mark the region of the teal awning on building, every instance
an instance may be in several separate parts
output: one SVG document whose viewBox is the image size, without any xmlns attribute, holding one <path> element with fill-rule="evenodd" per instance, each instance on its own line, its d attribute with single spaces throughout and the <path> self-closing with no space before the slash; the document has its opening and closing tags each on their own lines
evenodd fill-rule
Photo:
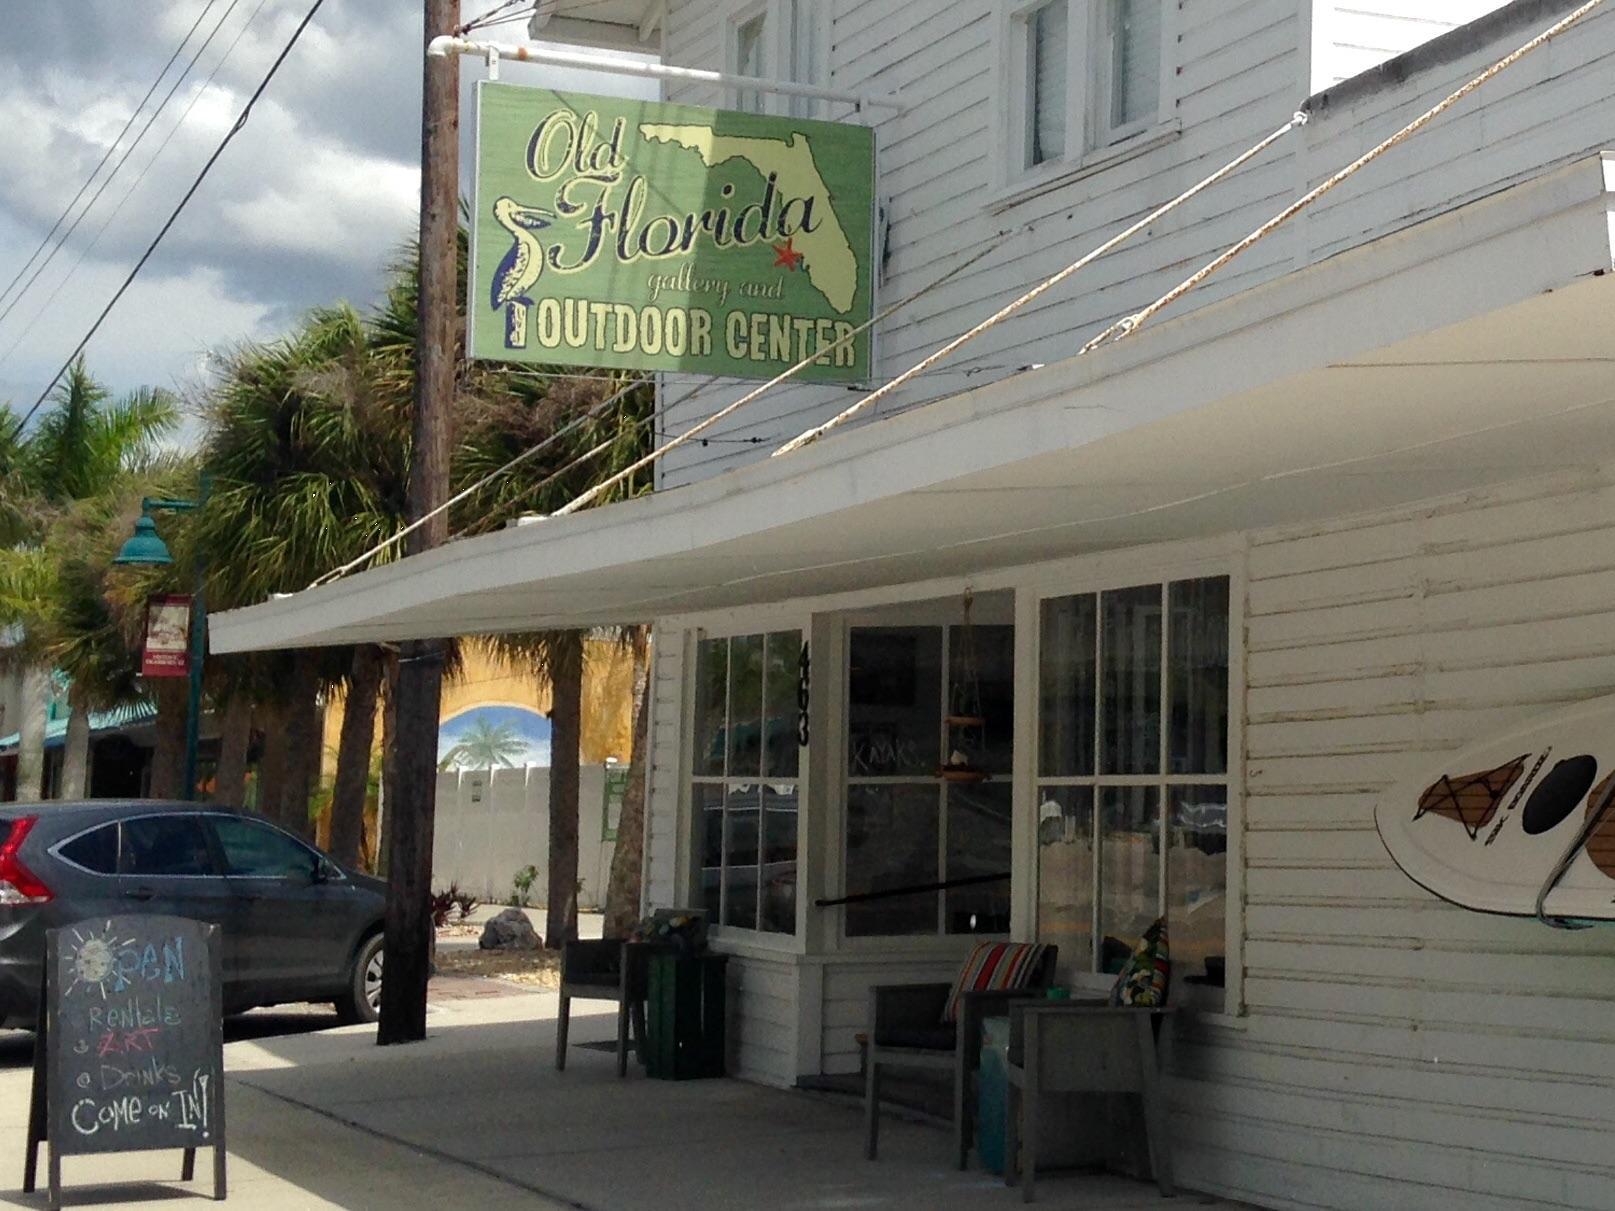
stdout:
<svg viewBox="0 0 1615 1211">
<path fill-rule="evenodd" d="M 120 706 L 108 711 L 91 713 L 89 718 L 91 734 L 113 731 L 147 722 L 155 718 L 157 713 L 154 704 L 141 701 Z M 68 721 L 67 715 L 47 720 L 45 744 L 46 748 L 59 747 L 64 744 Z M 0 755 L 13 753 L 20 744 L 20 731 L 0 738 Z"/>
</svg>

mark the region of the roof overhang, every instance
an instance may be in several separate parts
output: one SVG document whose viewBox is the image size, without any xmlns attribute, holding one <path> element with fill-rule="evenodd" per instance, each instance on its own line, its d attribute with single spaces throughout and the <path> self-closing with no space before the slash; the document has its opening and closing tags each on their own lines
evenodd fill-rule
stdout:
<svg viewBox="0 0 1615 1211">
<path fill-rule="evenodd" d="M 666 0 L 539 0 L 528 28 L 530 36 L 544 41 L 583 47 L 656 54 L 660 47 L 659 36 L 666 9 Z"/>
<path fill-rule="evenodd" d="M 1363 511 L 1615 457 L 1612 231 L 1612 167 L 1602 156 L 1579 162 L 1162 324 L 1118 344 L 827 438 L 802 451 L 649 497 L 462 541 L 331 585 L 212 618 L 212 648 L 221 652 L 626 622 L 957 575 L 1105 550 Z"/>
</svg>

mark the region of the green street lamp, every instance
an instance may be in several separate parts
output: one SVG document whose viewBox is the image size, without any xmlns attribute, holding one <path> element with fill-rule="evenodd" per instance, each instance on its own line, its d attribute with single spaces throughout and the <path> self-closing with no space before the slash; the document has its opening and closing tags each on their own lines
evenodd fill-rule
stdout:
<svg viewBox="0 0 1615 1211">
<path fill-rule="evenodd" d="M 189 677 L 184 770 L 182 797 L 188 801 L 196 799 L 204 661 L 206 648 L 206 612 L 204 598 L 204 569 L 199 561 L 191 604 L 189 635 Z M 174 562 L 166 544 L 158 533 L 152 512 L 189 512 L 200 508 L 208 495 L 209 482 L 204 476 L 199 500 L 145 498 L 142 502 L 142 516 L 136 521 L 133 535 L 125 542 L 112 563 L 121 566 L 168 566 Z"/>
</svg>

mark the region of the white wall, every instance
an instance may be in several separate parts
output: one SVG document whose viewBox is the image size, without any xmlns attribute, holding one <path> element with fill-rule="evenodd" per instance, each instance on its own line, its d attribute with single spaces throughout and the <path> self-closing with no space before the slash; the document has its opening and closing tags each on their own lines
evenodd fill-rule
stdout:
<svg viewBox="0 0 1615 1211">
<path fill-rule="evenodd" d="M 452 883 L 488 902 L 506 902 L 511 897 L 513 874 L 527 865 L 534 865 L 539 873 L 529 895 L 534 905 L 547 903 L 548 813 L 548 767 L 443 772 L 438 775 L 433 862 L 433 887 L 440 890 Z M 613 843 L 601 838 L 601 814 L 605 782 L 605 767 L 596 765 L 580 769 L 579 810 L 579 909 L 595 911 L 604 905 Z"/>
<path fill-rule="evenodd" d="M 1313 7 L 1313 91 L 1321 91 L 1505 5 L 1510 0 L 1315 0 Z"/>
<path fill-rule="evenodd" d="M 1615 479 L 1586 472 L 1453 498 L 1401 511 L 1252 536 L 1247 571 L 1246 1019 L 1201 1029 L 1184 1059 L 1175 1109 L 1182 1181 L 1270 1206 L 1500 1211 L 1525 1207 L 1615 1208 L 1615 1168 L 1607 1143 L 1615 1124 L 1615 929 L 1569 933 L 1450 907 L 1409 881 L 1389 860 L 1371 819 L 1376 795 L 1396 779 L 1514 721 L 1615 687 Z"/>
</svg>

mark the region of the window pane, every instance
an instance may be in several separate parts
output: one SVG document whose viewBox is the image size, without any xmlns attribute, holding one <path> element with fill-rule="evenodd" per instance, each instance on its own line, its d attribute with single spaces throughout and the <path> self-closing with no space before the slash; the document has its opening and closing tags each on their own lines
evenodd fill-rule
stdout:
<svg viewBox="0 0 1615 1211">
<path fill-rule="evenodd" d="M 725 860 L 722 924 L 747 929 L 756 928 L 759 842 L 759 788 L 754 785 L 729 788 L 725 802 L 724 854 Z"/>
<path fill-rule="evenodd" d="M 1034 165 L 1064 157 L 1066 149 L 1068 22 L 1068 0 L 1053 0 L 1033 13 L 1028 25 L 1029 53 L 1029 110 L 1031 117 L 1030 163 Z"/>
<path fill-rule="evenodd" d="M 854 628 L 850 641 L 848 773 L 853 777 L 903 775 L 934 776 L 941 762 L 940 741 L 941 699 L 941 627 Z"/>
<path fill-rule="evenodd" d="M 1172 787 L 1168 840 L 1168 911 L 1171 957 L 1174 968 L 1190 978 L 1202 978 L 1215 985 L 1222 985 L 1222 962 L 1225 952 L 1227 818 L 1227 788 L 1220 786 Z"/>
<path fill-rule="evenodd" d="M 719 776 L 723 775 L 725 737 L 724 722 L 728 677 L 728 639 L 711 639 L 698 642 L 697 649 L 695 694 L 693 728 L 694 741 L 692 771 L 696 776 Z"/>
<path fill-rule="evenodd" d="M 1101 971 L 1118 972 L 1150 924 L 1160 915 L 1159 797 L 1157 787 L 1105 787 L 1100 789 L 1100 885 Z"/>
<path fill-rule="evenodd" d="M 1084 776 L 1094 774 L 1095 668 L 1097 600 L 1092 594 L 1045 601 L 1042 607 L 1040 654 L 1039 773 L 1045 777 Z"/>
<path fill-rule="evenodd" d="M 1168 643 L 1170 707 L 1169 770 L 1173 773 L 1226 773 L 1228 766 L 1229 579 L 1220 577 L 1176 582 L 1169 586 L 1171 625 Z"/>
<path fill-rule="evenodd" d="M 730 643 L 729 667 L 728 750 L 727 775 L 732 778 L 758 778 L 761 773 L 762 751 L 762 704 L 764 644 L 762 635 L 734 637 Z"/>
<path fill-rule="evenodd" d="M 953 717 L 977 717 L 986 721 L 982 726 L 950 726 L 946 742 L 965 756 L 967 764 L 990 773 L 1008 775 L 1013 765 L 1014 689 L 1014 629 L 1011 625 L 950 627 L 950 674 L 949 711 Z"/>
<path fill-rule="evenodd" d="M 1038 810 L 1038 941 L 1058 945 L 1063 966 L 1079 971 L 1093 970 L 1093 788 L 1087 787 L 1044 788 Z"/>
<path fill-rule="evenodd" d="M 928 785 L 849 786 L 847 798 L 847 894 L 857 894 L 938 882 L 939 803 L 937 787 Z M 846 906 L 846 931 L 849 936 L 916 934 L 934 934 L 938 926 L 938 893 L 934 891 Z"/>
<path fill-rule="evenodd" d="M 763 832 L 761 928 L 771 932 L 794 933 L 796 921 L 798 818 L 798 787 L 794 784 L 773 784 L 762 787 Z"/>
<path fill-rule="evenodd" d="M 171 875 L 211 875 L 216 873 L 202 826 L 197 818 L 189 816 L 152 816 L 123 822 L 120 868 L 123 874 L 156 876 Z"/>
<path fill-rule="evenodd" d="M 1109 774 L 1159 773 L 1160 754 L 1161 666 L 1161 586 L 1149 585 L 1103 593 L 1101 600 L 1102 623 L 1101 658 L 1103 679 L 1101 772 Z"/>
<path fill-rule="evenodd" d="M 228 875 L 308 879 L 319 862 L 318 856 L 310 849 L 289 836 L 256 821 L 215 816 L 212 821 L 216 836 L 224 852 Z"/>
<path fill-rule="evenodd" d="M 723 787 L 717 784 L 697 783 L 692 786 L 692 808 L 698 823 L 700 841 L 701 889 L 702 906 L 706 909 L 710 921 L 720 922 L 722 849 L 723 845 Z"/>
<path fill-rule="evenodd" d="M 792 779 L 798 775 L 799 762 L 798 703 L 799 670 L 802 644 L 800 631 L 770 633 L 766 639 L 766 665 L 767 685 L 765 777 Z"/>
<path fill-rule="evenodd" d="M 739 75 L 757 77 L 766 76 L 765 34 L 765 16 L 758 15 L 736 27 L 736 70 Z M 739 90 L 737 94 L 737 109 L 755 113 L 762 112 L 762 95 L 754 90 Z"/>
<path fill-rule="evenodd" d="M 1002 874 L 1011 872 L 1011 782 L 1007 779 L 988 783 L 947 785 L 947 880 Z M 968 933 L 1005 934 L 1009 932 L 1010 879 L 946 891 L 946 932 L 955 934 Z"/>
<path fill-rule="evenodd" d="M 1159 104 L 1161 25 L 1161 0 L 1111 0 L 1112 18 L 1112 127 L 1121 127 L 1154 116 Z"/>
<path fill-rule="evenodd" d="M 117 873 L 118 824 L 111 823 L 92 830 L 64 844 L 59 851 L 63 858 L 92 873 L 111 875 Z"/>
</svg>

